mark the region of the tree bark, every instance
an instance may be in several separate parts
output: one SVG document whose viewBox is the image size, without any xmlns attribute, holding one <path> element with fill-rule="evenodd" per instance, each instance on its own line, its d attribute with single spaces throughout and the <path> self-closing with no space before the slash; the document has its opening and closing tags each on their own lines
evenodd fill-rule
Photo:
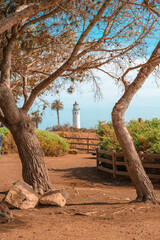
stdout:
<svg viewBox="0 0 160 240">
<path fill-rule="evenodd" d="M 41 194 L 45 191 L 47 191 L 51 189 L 51 185 L 48 174 L 48 171 L 45 165 L 44 159 L 44 155 L 36 135 L 35 132 L 34 124 L 28 118 L 24 118 L 19 121 L 15 125 L 10 127 L 10 130 L 12 134 L 18 149 L 19 155 L 21 159 L 22 165 L 22 174 L 24 181 L 33 187 L 35 191 Z"/>
<path fill-rule="evenodd" d="M 17 107 L 15 102 L 11 90 L 4 83 L 0 84 L 0 107 L 3 113 L 5 120 L 4 125 L 10 130 L 12 134 L 18 149 L 19 154 L 22 164 L 22 175 L 25 182 L 26 182 L 34 188 L 36 192 L 42 194 L 43 192 L 48 190 L 52 188 L 49 178 L 47 169 L 45 165 L 43 152 L 40 146 L 39 142 L 35 133 L 35 127 L 32 121 L 28 117 L 26 112 L 22 110 Z"/>
<path fill-rule="evenodd" d="M 57 114 L 58 126 L 60 125 L 59 116 L 59 110 L 57 108 Z"/>
<path fill-rule="evenodd" d="M 124 115 L 117 109 L 117 104 L 116 104 L 113 110 L 112 115 L 113 126 L 119 142 L 122 148 L 123 152 L 125 156 L 125 160 L 128 172 L 131 179 L 136 189 L 137 195 L 137 201 L 150 201 L 154 203 L 158 202 L 157 201 L 157 200 L 154 193 L 152 184 L 150 180 L 146 174 L 138 154 L 134 146 L 133 141 L 126 127 L 124 119 Z"/>
<path fill-rule="evenodd" d="M 146 65 L 141 68 L 136 78 L 125 90 L 125 92 L 121 98 L 116 104 L 113 109 L 112 113 L 112 117 L 113 125 L 117 138 L 122 148 L 123 152 L 125 156 L 125 160 L 128 172 L 133 183 L 136 189 L 137 195 L 137 201 L 149 201 L 153 203 L 157 203 L 159 202 L 156 198 L 151 181 L 146 174 L 138 154 L 134 146 L 133 140 L 130 135 L 126 127 L 124 119 L 124 114 L 136 92 L 141 88 L 146 79 L 155 68 L 155 67 L 159 65 L 160 61 L 160 41 L 152 54 Z"/>
<path fill-rule="evenodd" d="M 6 46 L 3 51 L 3 60 L 0 67 L 1 72 L 0 81 L 0 116 L 1 120 L 5 126 L 9 129 L 12 134 L 18 149 L 19 154 L 22 164 L 22 174 L 24 181 L 33 187 L 37 193 L 43 194 L 43 192 L 48 190 L 51 188 L 51 184 L 49 178 L 47 169 L 45 165 L 43 152 L 41 148 L 38 140 L 35 133 L 35 128 L 32 122 L 27 115 L 27 111 L 18 108 L 17 106 L 10 87 L 10 75 L 11 65 L 12 51 L 14 47 L 15 43 L 17 39 L 17 26 L 13 26 L 12 31 L 13 37 L 9 40 Z M 54 0 L 50 0 L 47 2 L 54 2 Z"/>
<path fill-rule="evenodd" d="M 38 128 L 38 119 L 36 118 L 35 123 L 37 130 Z"/>
</svg>

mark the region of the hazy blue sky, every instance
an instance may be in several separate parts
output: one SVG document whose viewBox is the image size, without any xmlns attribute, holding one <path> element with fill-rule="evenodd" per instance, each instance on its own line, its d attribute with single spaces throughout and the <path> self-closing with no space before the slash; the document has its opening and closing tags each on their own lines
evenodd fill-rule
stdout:
<svg viewBox="0 0 160 240">
<path fill-rule="evenodd" d="M 101 88 L 103 95 L 103 99 L 97 102 L 94 101 L 94 93 L 93 95 L 91 84 L 85 84 L 81 85 L 81 89 L 76 90 L 72 95 L 68 94 L 63 90 L 60 95 L 60 99 L 64 105 L 64 109 L 60 113 L 60 124 L 62 125 L 66 123 L 72 124 L 72 110 L 74 102 L 77 101 L 80 107 L 80 114 L 81 126 L 86 128 L 95 127 L 99 120 L 104 121 L 111 121 L 111 112 L 114 105 L 119 98 L 122 94 L 122 89 L 117 86 L 112 79 L 108 78 L 107 75 L 100 73 L 102 83 Z M 160 87 L 157 87 L 154 77 L 149 77 L 143 87 L 139 91 L 132 101 L 125 115 L 125 120 L 128 121 L 141 117 L 144 119 L 160 118 Z M 44 113 L 42 122 L 39 126 L 40 129 L 45 129 L 52 126 L 57 125 L 57 118 L 56 111 L 54 111 L 49 108 L 47 108 Z M 48 100 L 52 102 L 57 98 L 49 97 L 48 95 Z"/>
</svg>

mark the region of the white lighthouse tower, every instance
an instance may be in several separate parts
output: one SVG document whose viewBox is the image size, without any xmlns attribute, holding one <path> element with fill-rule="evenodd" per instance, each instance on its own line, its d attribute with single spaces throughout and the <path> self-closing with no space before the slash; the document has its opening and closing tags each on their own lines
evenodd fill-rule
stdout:
<svg viewBox="0 0 160 240">
<path fill-rule="evenodd" d="M 72 109 L 73 115 L 73 126 L 77 128 L 80 128 L 80 110 L 79 105 L 76 101 L 73 105 L 73 111 Z"/>
</svg>

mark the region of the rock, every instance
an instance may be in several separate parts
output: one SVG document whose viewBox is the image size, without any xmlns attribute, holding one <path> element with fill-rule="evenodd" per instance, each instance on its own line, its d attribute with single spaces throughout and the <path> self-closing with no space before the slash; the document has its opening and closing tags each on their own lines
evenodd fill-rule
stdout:
<svg viewBox="0 0 160 240">
<path fill-rule="evenodd" d="M 62 207 L 65 206 L 66 202 L 66 200 L 68 197 L 69 196 L 67 192 L 63 189 L 59 190 L 52 190 L 43 195 L 40 199 L 39 202 L 44 205 L 51 205 L 58 206 Z"/>
<path fill-rule="evenodd" d="M 70 154 L 74 154 L 74 155 L 78 154 L 78 150 L 76 149 L 70 149 L 68 153 Z"/>
<path fill-rule="evenodd" d="M 131 199 L 129 198 L 125 198 L 126 201 L 131 201 Z"/>
<path fill-rule="evenodd" d="M 8 222 L 12 219 L 13 215 L 12 213 L 7 206 L 8 205 L 4 202 L 1 202 L 0 205 L 0 220 L 2 223 L 7 222 Z"/>
<path fill-rule="evenodd" d="M 10 205 L 17 208 L 22 209 L 28 209 L 33 208 L 37 205 L 39 198 L 37 193 L 33 190 L 31 186 L 30 186 L 26 183 L 21 181 L 17 181 L 17 182 L 13 184 L 13 185 L 9 191 L 5 198 L 5 202 L 6 202 Z"/>
<path fill-rule="evenodd" d="M 67 200 L 69 197 L 69 196 L 68 192 L 64 189 L 59 189 L 61 190 L 54 190 L 61 193 L 63 197 Z"/>
</svg>

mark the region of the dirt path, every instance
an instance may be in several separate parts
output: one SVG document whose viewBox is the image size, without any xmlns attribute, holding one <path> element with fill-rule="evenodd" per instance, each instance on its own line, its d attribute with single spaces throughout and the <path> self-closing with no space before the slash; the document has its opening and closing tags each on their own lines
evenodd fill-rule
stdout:
<svg viewBox="0 0 160 240">
<path fill-rule="evenodd" d="M 54 207 L 37 207 L 36 209 L 24 210 L 12 210 L 16 216 L 13 222 L 0 224 L 0 240 L 14 240 L 18 239 L 39 240 L 107 240 L 160 240 L 160 206 L 143 204 L 130 204 L 129 201 L 135 199 L 136 195 L 134 189 L 129 181 L 122 179 L 113 180 L 111 175 L 96 171 L 96 160 L 90 154 L 79 154 L 77 155 L 68 155 L 56 158 L 47 157 L 46 162 L 48 167 L 51 180 L 53 184 L 56 188 L 63 188 L 67 190 L 70 196 L 64 208 Z M 14 181 L 22 180 L 21 171 L 21 166 L 19 158 L 17 154 L 3 156 L 0 165 L 0 200 L 4 197 L 3 192 L 8 190 Z M 160 198 L 159 184 L 155 185 L 157 186 L 156 195 Z"/>
</svg>

